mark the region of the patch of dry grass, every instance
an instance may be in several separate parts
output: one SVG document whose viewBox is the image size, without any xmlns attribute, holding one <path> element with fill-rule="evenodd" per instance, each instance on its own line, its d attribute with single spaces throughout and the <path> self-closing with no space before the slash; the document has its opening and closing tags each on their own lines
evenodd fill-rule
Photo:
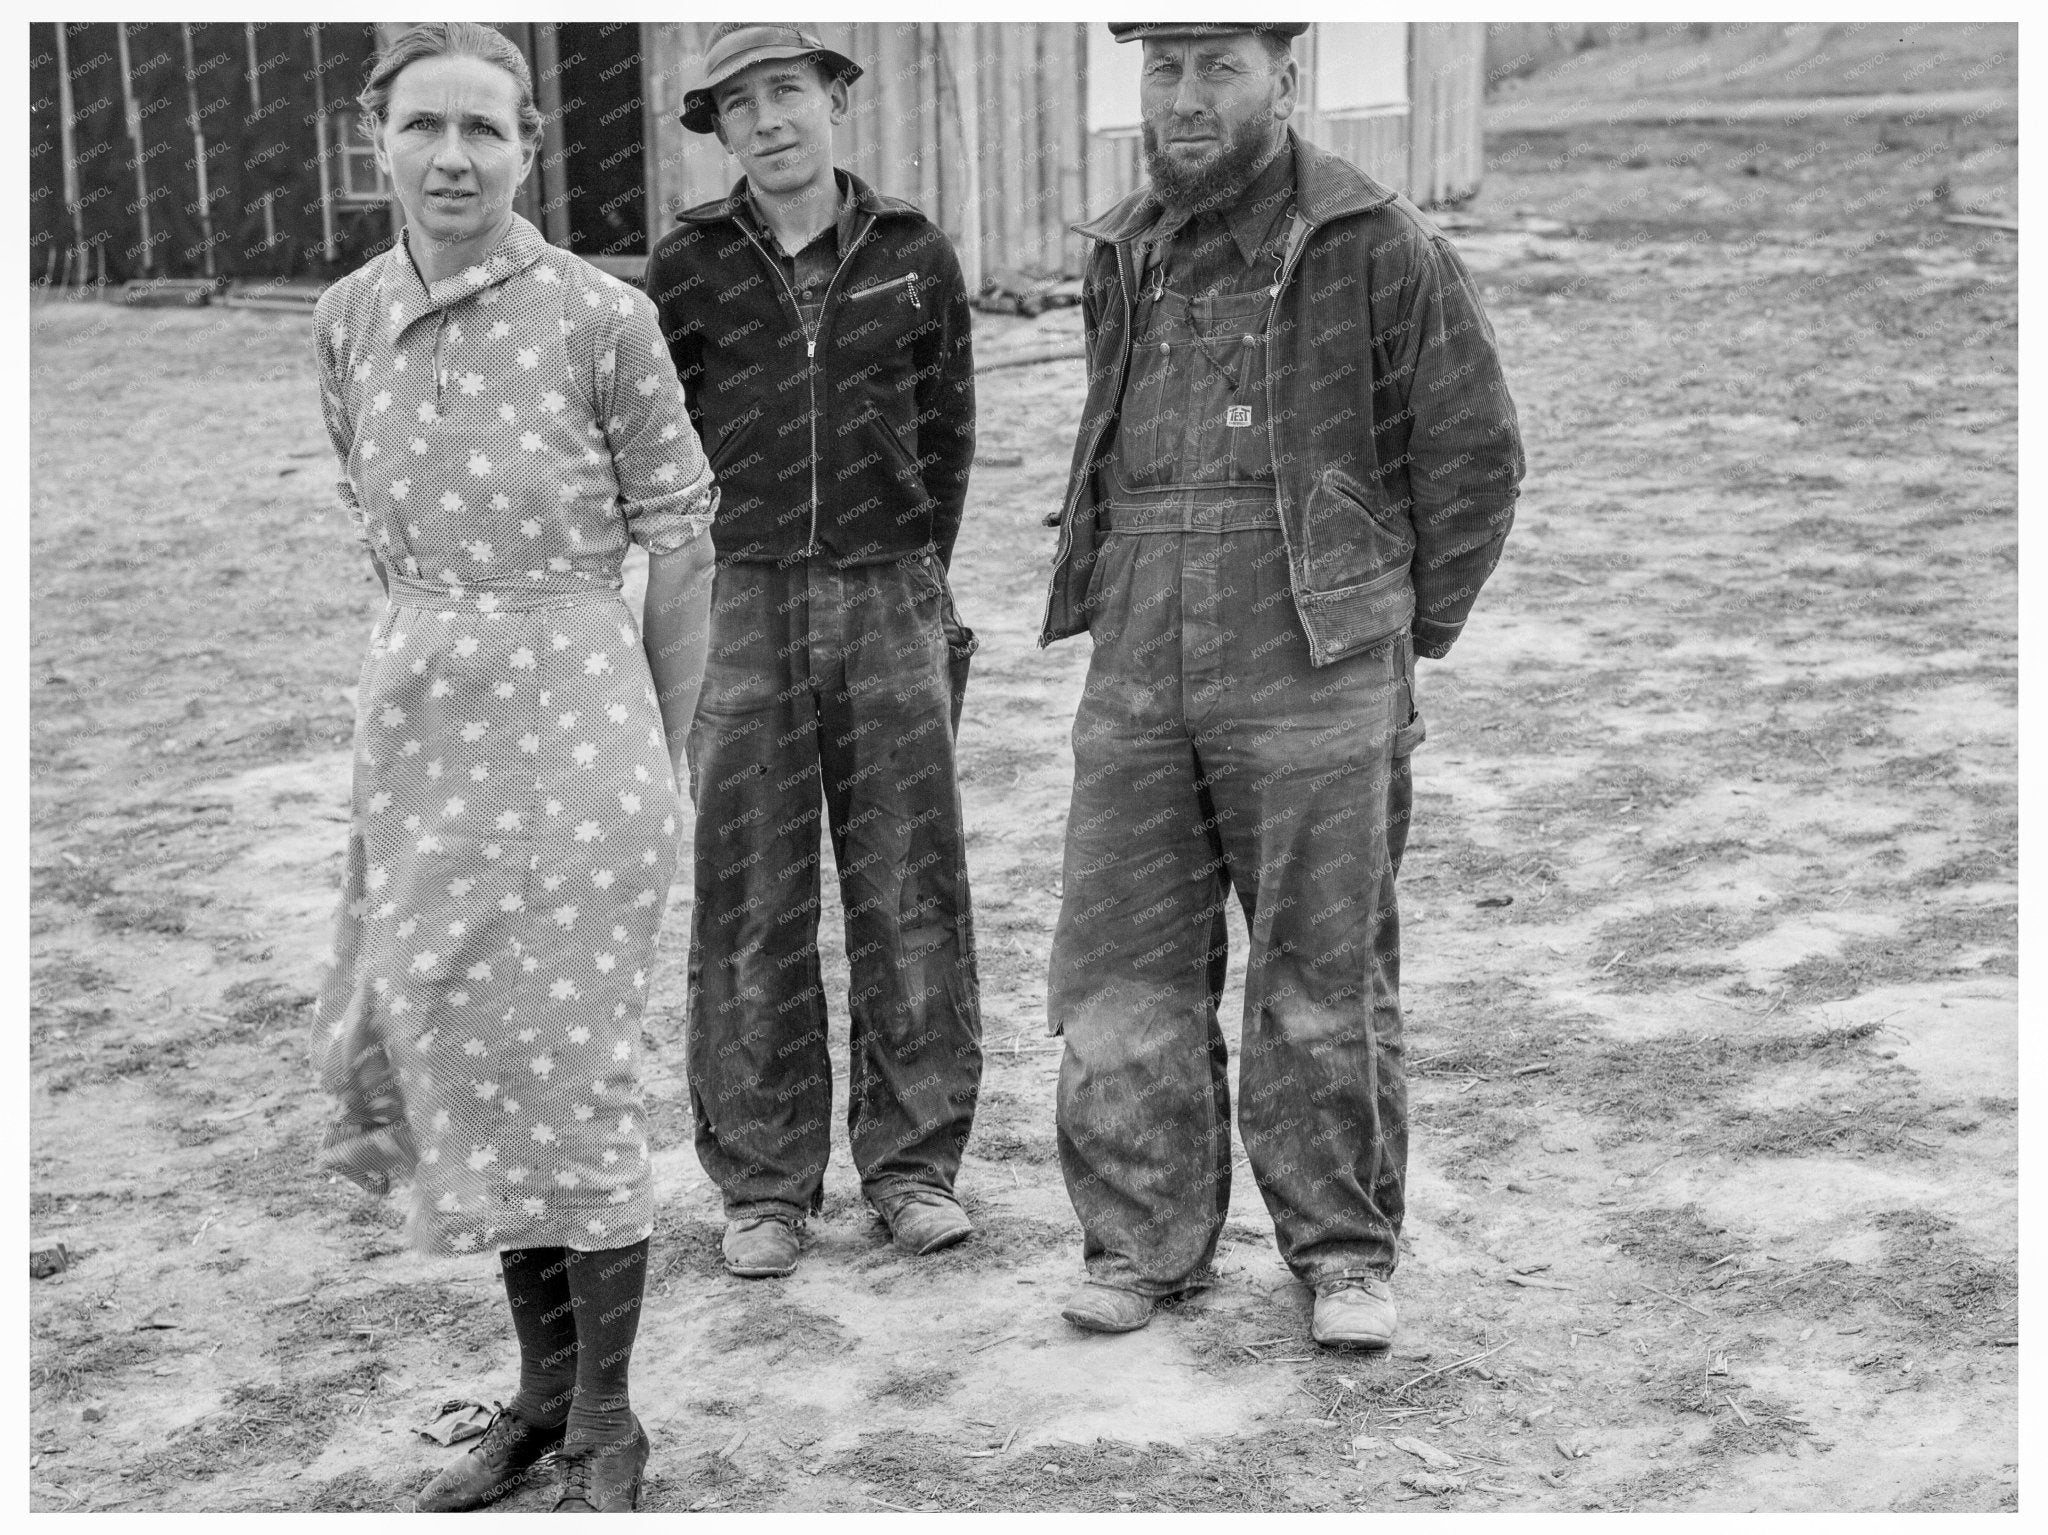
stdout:
<svg viewBox="0 0 2048 1535">
<path fill-rule="evenodd" d="M 1008 1512 L 1246 1512 L 1335 1503 L 1332 1476 L 1351 1473 L 1326 1447 L 1301 1436 L 1271 1432 L 1208 1446 L 1137 1445 L 1114 1440 L 1021 1447 L 991 1459 L 965 1459 L 962 1448 L 926 1437 L 889 1432 L 865 1435 L 858 1445 L 835 1456 L 827 1469 L 856 1485 L 839 1507 L 921 1510 L 999 1509 Z"/>
<path fill-rule="evenodd" d="M 319 1482 L 308 1488 L 297 1505 L 302 1511 L 320 1513 L 330 1512 L 405 1511 L 412 1508 L 415 1489 L 410 1482 L 381 1477 L 360 1468 Z"/>
<path fill-rule="evenodd" d="M 161 1352 L 154 1342 L 160 1334 L 101 1330 L 114 1325 L 113 1313 L 104 1311 L 94 1299 L 81 1299 L 56 1307 L 35 1318 L 30 1325 L 30 1387 L 61 1400 L 74 1399 L 110 1389 L 122 1374 Z"/>
<path fill-rule="evenodd" d="M 286 1324 L 271 1351 L 282 1361 L 295 1361 L 319 1349 L 359 1352 L 428 1341 L 444 1351 L 510 1347 L 510 1317 L 501 1303 L 487 1293 L 480 1295 L 437 1282 L 386 1285 L 368 1293 L 337 1300 L 316 1300 L 285 1312 Z"/>
<path fill-rule="evenodd" d="M 890 1245 L 882 1244 L 870 1258 L 857 1261 L 856 1268 L 876 1268 L 914 1263 L 920 1273 L 929 1273 L 942 1282 L 949 1274 L 975 1274 L 992 1271 L 1020 1271 L 1047 1254 L 1072 1247 L 1078 1256 L 1080 1240 L 1079 1226 L 998 1211 L 963 1196 L 963 1204 L 974 1223 L 975 1233 L 963 1242 L 913 1260 Z"/>
<path fill-rule="evenodd" d="M 1744 1038 L 1714 1033 L 1683 1033 L 1589 1050 L 1557 1051 L 1555 1080 L 1587 1109 L 1613 1120 L 1610 1139 L 1624 1142 L 1666 1135 L 1674 1116 L 1689 1120 L 1708 1112 L 1727 1118 L 1726 1101 L 1766 1067 L 1810 1059 L 1837 1061 L 1876 1032 L 1877 1023 L 1798 1034 Z M 1760 1138 L 1753 1150 L 1761 1153 L 1768 1142 Z"/>
<path fill-rule="evenodd" d="M 222 1407 L 172 1435 L 161 1448 L 145 1453 L 130 1464 L 128 1475 L 143 1486 L 156 1489 L 207 1481 L 229 1471 L 260 1464 L 296 1469 L 312 1462 L 345 1418 L 361 1411 L 385 1366 L 381 1359 L 372 1357 L 330 1374 L 290 1378 L 275 1384 L 242 1382 L 232 1386 Z"/>
<path fill-rule="evenodd" d="M 222 993 L 221 1001 L 235 1030 L 242 1035 L 260 1034 L 285 1025 L 296 1025 L 304 1021 L 306 1011 L 316 999 L 311 992 L 263 976 L 231 983 Z"/>
<path fill-rule="evenodd" d="M 780 1297 L 754 1298 L 724 1314 L 710 1329 L 706 1341 L 709 1348 L 722 1354 L 744 1350 L 759 1354 L 762 1365 L 773 1365 L 787 1358 L 837 1346 L 846 1336 L 835 1318 Z"/>
<path fill-rule="evenodd" d="M 1689 1204 L 1679 1207 L 1654 1207 L 1627 1211 L 1610 1217 L 1605 1226 L 1605 1239 L 1634 1261 L 1655 1268 L 1697 1268 L 1724 1258 L 1731 1249 L 1725 1227 L 1709 1225 L 1701 1219 L 1697 1205 Z"/>
<path fill-rule="evenodd" d="M 1960 952 L 1986 948 L 2006 951 L 1982 968 L 2000 974 L 2017 974 L 2018 921 L 2016 904 L 1997 903 L 1986 905 L 1951 903 L 1937 910 L 1920 912 L 1906 929 L 1893 937 L 1852 940 L 1835 955 L 1808 957 L 1787 968 L 1782 977 L 1790 1001 L 1804 1005 L 1851 998 L 1883 986 L 1921 981 L 1957 968 L 1954 962 Z"/>
<path fill-rule="evenodd" d="M 959 1385 L 958 1371 L 932 1365 L 931 1367 L 894 1368 L 868 1390 L 869 1399 L 879 1402 L 887 1400 L 912 1408 L 929 1407 L 952 1394 Z"/>
<path fill-rule="evenodd" d="M 694 1282 L 708 1280 L 729 1281 L 722 1255 L 723 1222 L 685 1217 L 668 1202 L 657 1207 L 655 1235 L 652 1242 L 650 1279 L 657 1281 L 687 1277 Z"/>
<path fill-rule="evenodd" d="M 1876 1101 L 1845 1102 L 1833 1095 L 1795 1106 L 1765 1110 L 1729 1110 L 1727 1133 L 1719 1138 L 1730 1155 L 1741 1157 L 1794 1157 L 1825 1153 L 1855 1156 L 1885 1155 L 1918 1160 L 1932 1156 L 1935 1148 L 1909 1132 L 1928 1123 L 1927 1111 L 1910 1090 L 1895 1090 Z"/>
</svg>

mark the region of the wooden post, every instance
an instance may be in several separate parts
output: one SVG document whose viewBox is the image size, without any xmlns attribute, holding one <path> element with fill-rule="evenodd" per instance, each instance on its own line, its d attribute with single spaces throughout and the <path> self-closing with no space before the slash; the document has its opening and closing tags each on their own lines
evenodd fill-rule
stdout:
<svg viewBox="0 0 2048 1535">
<path fill-rule="evenodd" d="M 1031 262 L 1027 218 L 1034 179 L 1030 173 L 1031 152 L 1037 140 L 1026 106 L 1021 75 L 1035 65 L 1034 26 L 997 23 L 980 32 L 987 41 L 990 72 L 994 75 L 996 120 L 999 126 L 996 167 L 997 191 L 995 214 L 998 269 L 1016 270 Z M 980 74 L 984 58 L 977 50 L 975 73 Z"/>
<path fill-rule="evenodd" d="M 134 152 L 134 167 L 141 238 L 141 265 L 145 275 L 153 275 L 153 248 L 146 168 L 140 113 L 134 90 L 127 23 L 116 23 L 117 41 L 123 88 L 124 119 Z"/>
<path fill-rule="evenodd" d="M 914 139 L 917 161 L 918 204 L 935 223 L 943 223 L 941 180 L 942 152 L 942 126 L 938 106 L 938 67 L 939 33 L 935 23 L 919 22 L 916 26 L 915 46 L 918 63 L 916 83 L 917 124 Z"/>
<path fill-rule="evenodd" d="M 203 263 L 206 276 L 212 279 L 216 274 L 211 203 L 207 172 L 206 142 L 200 115 L 196 78 L 196 65 L 189 22 L 179 22 L 185 61 L 185 75 L 188 99 L 189 120 L 194 142 L 199 211 L 203 242 Z"/>
<path fill-rule="evenodd" d="M 543 117 L 541 171 L 543 234 L 550 243 L 568 250 L 572 236 L 568 206 L 565 141 L 557 32 L 555 22 L 534 23 L 534 53 L 537 105 Z"/>
<path fill-rule="evenodd" d="M 1298 133 L 1325 147 L 1329 145 L 1321 115 L 1318 86 L 1318 27 L 1312 24 L 1309 31 L 1294 42 L 1293 53 L 1296 60 L 1299 82 L 1296 112 L 1292 123 Z"/>
<path fill-rule="evenodd" d="M 312 53 L 315 112 L 314 119 L 322 225 L 322 258 L 330 264 L 337 259 L 329 136 L 325 92 L 324 72 L 319 35 L 320 22 L 308 24 Z"/>
<path fill-rule="evenodd" d="M 868 86 L 877 116 L 876 151 L 874 184 L 883 192 L 914 199 L 917 185 L 915 50 L 916 22 L 889 21 L 875 24 L 872 81 Z"/>
<path fill-rule="evenodd" d="M 393 187 L 386 199 L 386 215 L 390 236 L 389 245 L 395 248 L 401 246 L 405 224 L 404 209 Z M 380 57 L 407 28 L 406 23 L 378 22 L 373 24 L 376 54 Z M 349 131 L 361 132 L 360 112 L 351 113 Z M 384 179 L 380 168 L 378 173 L 380 185 Z"/>
<path fill-rule="evenodd" d="M 972 297 L 980 292 L 983 280 L 983 235 L 981 201 L 979 60 L 976 53 L 978 25 L 971 23 L 940 23 L 941 54 L 952 89 L 954 108 L 962 143 L 962 239 L 959 253 L 967 292 Z"/>
<path fill-rule="evenodd" d="M 641 83 L 643 158 L 643 219 L 647 249 L 651 256 L 655 243 L 667 232 L 662 203 L 661 155 L 663 146 L 661 82 L 664 72 L 655 54 L 662 35 L 657 23 L 637 23 L 640 58 L 639 76 Z"/>
<path fill-rule="evenodd" d="M 245 33 L 249 58 L 249 81 L 252 103 L 252 113 L 261 114 L 262 105 L 255 23 L 245 23 Z M 274 192 L 267 190 L 262 195 L 262 205 L 266 253 L 276 244 L 276 230 L 274 212 Z"/>
<path fill-rule="evenodd" d="M 1072 275 L 1080 275 L 1085 257 L 1085 243 L 1070 228 L 1088 216 L 1085 179 L 1087 142 L 1085 65 L 1086 55 L 1085 24 L 1062 24 L 1052 53 L 1056 63 L 1051 87 L 1055 93 L 1054 120 L 1058 146 L 1059 193 L 1054 265 Z"/>
<path fill-rule="evenodd" d="M 1409 132 L 1406 185 L 1401 190 L 1417 204 L 1427 208 L 1432 201 L 1434 130 L 1431 120 L 1436 98 L 1428 66 L 1428 40 L 1424 24 L 1411 22 L 1407 29 L 1408 124 Z"/>
<path fill-rule="evenodd" d="M 74 239 L 73 249 L 82 253 L 84 246 L 83 226 L 75 143 L 74 124 L 75 105 L 71 82 L 66 37 L 66 22 L 59 20 L 55 24 L 60 101 L 60 140 L 64 198 L 71 217 Z M 68 252 L 65 259 L 65 278 L 63 286 L 68 288 L 71 256 Z"/>
</svg>

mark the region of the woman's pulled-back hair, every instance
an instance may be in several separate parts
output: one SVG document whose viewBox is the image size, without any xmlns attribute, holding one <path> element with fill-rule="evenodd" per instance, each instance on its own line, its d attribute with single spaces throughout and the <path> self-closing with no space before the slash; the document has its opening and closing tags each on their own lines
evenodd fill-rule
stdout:
<svg viewBox="0 0 2048 1535">
<path fill-rule="evenodd" d="M 446 56 L 472 57 L 504 69 L 519 85 L 518 130 L 522 141 L 531 145 L 540 138 L 543 120 L 535 104 L 531 69 L 524 55 L 512 41 L 490 26 L 472 21 L 421 23 L 406 30 L 377 56 L 366 84 L 357 98 L 364 133 L 374 140 L 384 124 L 393 86 L 400 73 L 409 65 L 425 59 Z"/>
</svg>

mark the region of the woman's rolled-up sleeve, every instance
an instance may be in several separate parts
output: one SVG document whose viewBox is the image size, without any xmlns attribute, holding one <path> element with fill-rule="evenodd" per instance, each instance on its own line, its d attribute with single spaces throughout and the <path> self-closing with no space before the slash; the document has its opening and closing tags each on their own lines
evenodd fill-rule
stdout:
<svg viewBox="0 0 2048 1535">
<path fill-rule="evenodd" d="M 602 427 L 609 446 L 629 538 L 654 553 L 669 553 L 709 530 L 717 505 L 717 488 L 700 443 L 686 413 L 682 392 L 651 301 L 642 293 L 618 283 L 612 346 L 598 355 L 597 394 Z"/>
<path fill-rule="evenodd" d="M 343 363 L 337 351 L 345 335 L 338 317 L 327 313 L 316 313 L 314 332 L 322 413 L 339 472 L 335 485 L 337 497 L 358 537 L 367 542 L 368 534 L 364 510 L 348 470 L 354 445 L 354 430 L 348 416 L 343 391 Z"/>
</svg>

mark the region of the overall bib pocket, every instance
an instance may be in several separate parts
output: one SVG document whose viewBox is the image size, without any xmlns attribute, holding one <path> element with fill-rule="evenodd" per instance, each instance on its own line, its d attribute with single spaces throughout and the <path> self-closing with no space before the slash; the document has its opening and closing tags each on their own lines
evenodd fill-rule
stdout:
<svg viewBox="0 0 2048 1535">
<path fill-rule="evenodd" d="M 1142 329 L 1132 348 L 1131 372 L 1119 429 L 1118 478 L 1130 489 L 1161 490 L 1209 486 L 1256 486 L 1270 484 L 1273 476 L 1265 374 L 1265 331 L 1273 299 L 1263 287 L 1251 293 L 1190 298 L 1169 289 L 1143 300 Z"/>
</svg>

